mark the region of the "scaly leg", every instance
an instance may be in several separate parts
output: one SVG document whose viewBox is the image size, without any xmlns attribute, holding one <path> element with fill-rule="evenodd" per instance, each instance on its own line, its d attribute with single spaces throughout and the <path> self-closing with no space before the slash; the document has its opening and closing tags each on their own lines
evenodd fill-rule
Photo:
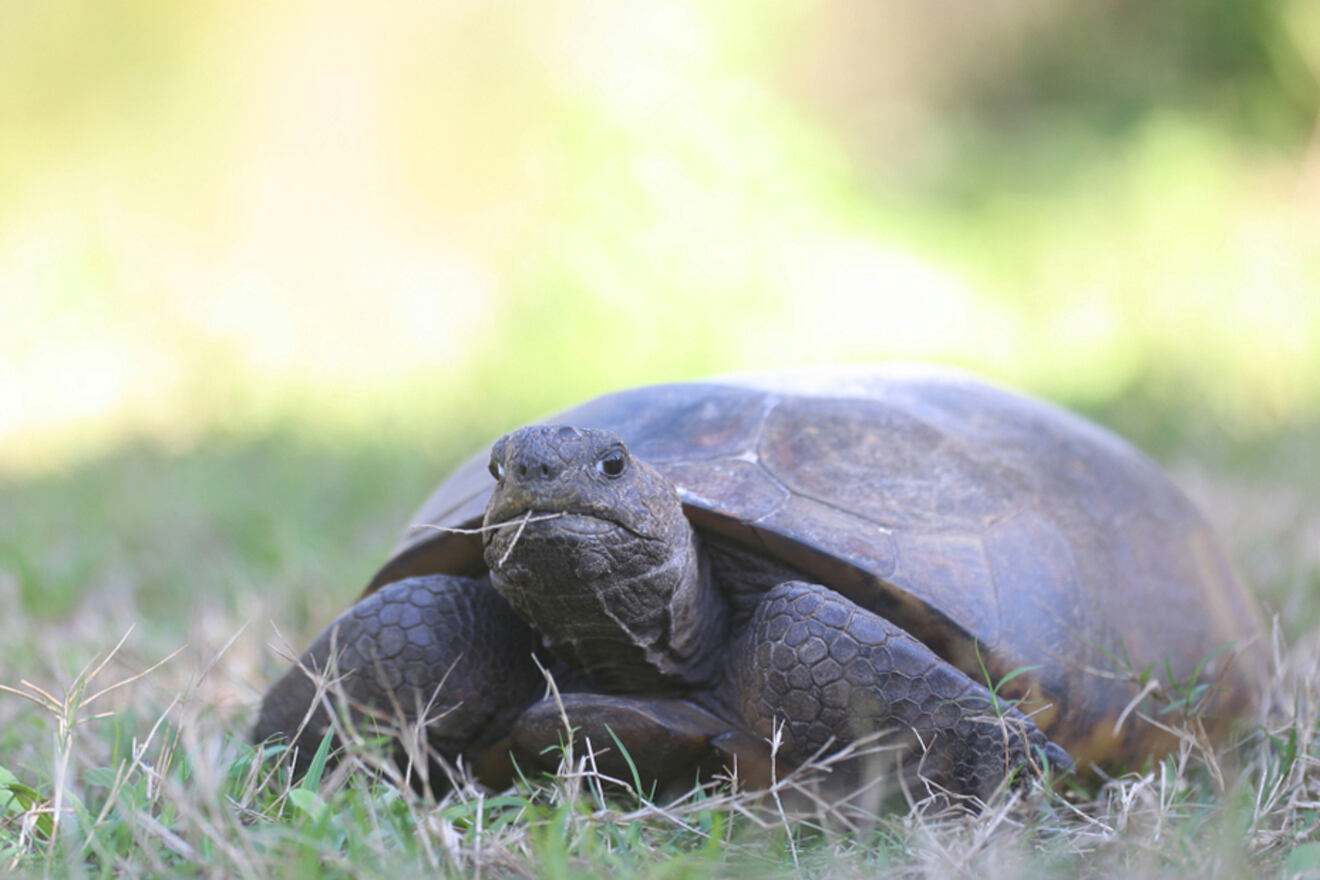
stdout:
<svg viewBox="0 0 1320 880">
<path fill-rule="evenodd" d="M 428 742 L 445 759 L 471 755 L 508 733 L 514 718 L 538 696 L 542 677 L 531 658 L 536 642 L 535 635 L 485 580 L 441 575 L 412 578 L 390 584 L 365 598 L 330 625 L 264 697 L 252 737 L 257 743 L 278 735 L 299 747 L 299 764 L 304 768 L 331 724 L 327 705 L 337 705 L 341 695 L 357 719 L 374 715 L 393 725 L 426 717 Z M 318 695 L 316 677 L 341 676 Z"/>
<path fill-rule="evenodd" d="M 783 755 L 791 762 L 800 763 L 826 747 L 834 750 L 876 732 L 892 732 L 904 770 L 953 792 L 987 798 L 1010 772 L 1035 772 L 1045 758 L 1056 771 L 1072 766 L 1065 750 L 1047 740 L 1033 722 L 1016 709 L 996 703 L 989 690 L 934 654 L 929 648 L 882 617 L 861 608 L 824 586 L 788 581 L 771 589 L 758 604 L 743 640 L 735 650 L 731 681 L 735 707 L 758 735 L 770 737 L 777 722 L 783 722 Z"/>
</svg>

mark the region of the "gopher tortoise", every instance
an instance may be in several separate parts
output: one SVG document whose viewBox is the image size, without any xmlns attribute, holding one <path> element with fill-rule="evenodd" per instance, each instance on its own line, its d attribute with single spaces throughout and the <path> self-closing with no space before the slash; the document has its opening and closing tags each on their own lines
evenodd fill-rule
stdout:
<svg viewBox="0 0 1320 880">
<path fill-rule="evenodd" d="M 265 697 L 253 735 L 290 739 L 305 759 L 323 739 L 338 699 L 357 717 L 420 719 L 432 756 L 466 764 L 492 785 L 544 765 L 570 728 L 608 772 L 678 782 L 736 766 L 741 778 L 764 785 L 769 774 L 876 739 L 889 770 L 943 792 L 979 797 L 1052 768 L 1132 765 L 1171 748 L 1170 726 L 1191 710 L 1214 738 L 1251 707 L 1265 675 L 1261 614 L 1202 517 L 1153 462 L 1110 432 L 1058 408 L 947 370 L 886 366 L 754 375 L 612 393 L 507 435 L 454 472 L 427 501 L 357 604 L 329 627 Z M 838 765 L 840 779 L 871 779 L 886 769 L 855 757 Z M 317 679 L 329 666 L 337 685 L 317 690 Z"/>
</svg>

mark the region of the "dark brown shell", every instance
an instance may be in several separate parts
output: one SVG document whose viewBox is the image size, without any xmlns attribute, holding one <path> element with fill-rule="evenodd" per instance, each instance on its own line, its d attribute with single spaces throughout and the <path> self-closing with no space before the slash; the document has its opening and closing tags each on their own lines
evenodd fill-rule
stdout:
<svg viewBox="0 0 1320 880">
<path fill-rule="evenodd" d="M 771 554 L 911 631 L 972 676 L 999 678 L 1025 666 L 1031 671 L 1012 678 L 1004 692 L 1027 700 L 1043 730 L 1085 765 L 1130 760 L 1161 750 L 1169 741 L 1133 714 L 1119 733 L 1113 725 L 1140 689 L 1143 671 L 1164 684 L 1196 680 L 1221 686 L 1207 725 L 1215 733 L 1251 705 L 1264 677 L 1262 622 L 1257 604 L 1237 578 L 1207 523 L 1154 463 L 1120 438 L 1061 409 L 946 371 L 891 366 L 750 376 L 635 389 L 601 397 L 545 421 L 619 432 L 631 450 L 674 481 L 693 525 Z M 367 592 L 396 579 L 425 572 L 473 573 L 483 570 L 479 539 L 415 526 L 478 527 L 492 484 L 485 451 L 457 470 L 428 500 Z"/>
</svg>

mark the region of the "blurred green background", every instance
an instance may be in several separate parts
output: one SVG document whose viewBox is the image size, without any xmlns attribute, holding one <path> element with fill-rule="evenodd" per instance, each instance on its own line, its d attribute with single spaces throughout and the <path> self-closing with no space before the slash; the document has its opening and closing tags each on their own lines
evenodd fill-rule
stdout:
<svg viewBox="0 0 1320 880">
<path fill-rule="evenodd" d="M 899 2 L 892 0 L 519 2 L 0 0 L 0 615 L 11 658 L 112 641 L 136 618 L 152 641 L 221 645 L 241 620 L 259 620 L 246 669 L 255 668 L 273 616 L 299 639 L 347 604 L 442 470 L 489 436 L 584 397 L 621 386 L 761 367 L 902 357 L 958 364 L 1090 412 L 1169 463 L 1208 462 L 1184 478 L 1226 532 L 1249 520 L 1260 539 L 1233 547 L 1255 581 L 1288 581 L 1271 595 L 1286 607 L 1291 587 L 1320 581 L 1295 555 L 1316 540 L 1320 398 L 1320 7 L 1314 0 Z M 1281 494 L 1243 499 L 1237 485 L 1275 485 Z M 249 701 L 262 676 L 253 673 L 232 696 Z"/>
</svg>

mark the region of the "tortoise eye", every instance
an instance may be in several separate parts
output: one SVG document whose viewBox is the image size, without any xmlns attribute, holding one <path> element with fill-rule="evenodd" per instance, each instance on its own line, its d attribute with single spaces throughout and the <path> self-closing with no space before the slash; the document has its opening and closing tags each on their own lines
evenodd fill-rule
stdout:
<svg viewBox="0 0 1320 880">
<path fill-rule="evenodd" d="M 626 452 L 621 448 L 616 447 L 605 453 L 596 463 L 596 468 L 599 473 L 611 479 L 621 476 L 625 472 L 627 461 Z"/>
<path fill-rule="evenodd" d="M 504 466 L 492 457 L 488 465 L 488 469 L 492 476 L 498 481 L 502 480 L 504 475 Z"/>
</svg>

